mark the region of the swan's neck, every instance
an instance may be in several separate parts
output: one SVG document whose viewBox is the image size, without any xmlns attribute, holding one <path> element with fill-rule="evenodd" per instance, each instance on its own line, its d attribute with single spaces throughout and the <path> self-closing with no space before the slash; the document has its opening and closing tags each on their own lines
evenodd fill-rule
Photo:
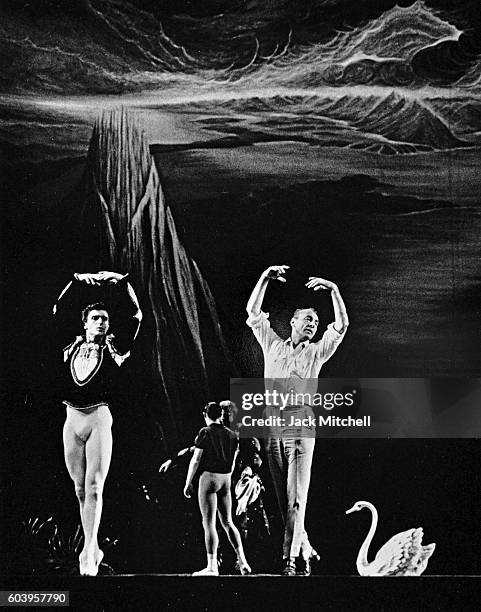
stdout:
<svg viewBox="0 0 481 612">
<path fill-rule="evenodd" d="M 365 504 L 370 509 L 372 516 L 372 520 L 370 528 L 368 533 L 363 543 L 360 548 L 357 559 L 356 564 L 359 573 L 362 574 L 363 572 L 362 570 L 369 565 L 368 558 L 367 560 L 368 550 L 370 545 L 377 527 L 378 518 L 378 514 L 376 508 L 371 504 Z"/>
</svg>

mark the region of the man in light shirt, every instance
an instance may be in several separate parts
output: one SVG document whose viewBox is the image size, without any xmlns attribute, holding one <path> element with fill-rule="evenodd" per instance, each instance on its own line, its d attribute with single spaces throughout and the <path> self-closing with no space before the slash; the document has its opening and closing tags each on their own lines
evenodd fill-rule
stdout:
<svg viewBox="0 0 481 612">
<path fill-rule="evenodd" d="M 325 290 L 330 292 L 334 311 L 334 322 L 329 325 L 319 341 L 311 342 L 317 331 L 319 320 L 316 312 L 312 307 L 297 309 L 290 320 L 291 337 L 283 341 L 271 328 L 268 317 L 261 309 L 266 290 L 270 280 L 286 282 L 284 275 L 290 266 L 270 266 L 263 272 L 247 303 L 248 323 L 262 348 L 264 357 L 264 377 L 281 392 L 314 394 L 317 390 L 317 380 L 321 367 L 332 355 L 343 338 L 349 322 L 345 306 L 337 286 L 326 279 L 310 276 L 305 286 L 315 291 Z M 301 555 L 304 562 L 303 574 L 310 575 L 310 559 L 318 556 L 310 544 L 304 526 L 304 521 L 315 440 L 315 427 L 287 427 L 271 430 L 266 442 L 266 450 L 271 473 L 285 527 L 283 550 L 283 575 L 296 575 L 296 558 Z M 313 415 L 311 406 L 304 404 L 295 404 L 284 408 L 283 413 L 287 423 L 298 417 L 306 422 L 309 415 Z"/>
</svg>

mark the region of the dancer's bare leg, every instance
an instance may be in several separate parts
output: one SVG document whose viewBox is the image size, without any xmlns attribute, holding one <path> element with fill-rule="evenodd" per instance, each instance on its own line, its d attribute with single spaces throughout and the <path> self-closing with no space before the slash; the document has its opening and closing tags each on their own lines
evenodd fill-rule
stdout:
<svg viewBox="0 0 481 612">
<path fill-rule="evenodd" d="M 85 498 L 83 511 L 84 531 L 85 536 L 84 549 L 81 556 L 89 574 L 93 572 L 95 576 L 100 560 L 100 554 L 97 539 L 102 510 L 104 482 L 107 476 L 110 464 L 112 451 L 112 435 L 111 431 L 112 419 L 107 406 L 101 406 L 90 416 L 94 418 L 90 435 L 85 444 L 86 467 L 85 478 Z"/>
<path fill-rule="evenodd" d="M 233 523 L 231 510 L 232 504 L 230 486 L 230 477 L 217 493 L 218 503 L 218 512 L 221 523 L 228 537 L 230 543 L 236 553 L 240 570 L 242 574 L 247 574 L 251 573 L 251 569 L 246 559 L 244 552 L 241 538 L 238 529 Z"/>
<path fill-rule="evenodd" d="M 84 512 L 85 500 L 85 473 L 86 467 L 85 444 L 85 440 L 80 438 L 76 431 L 78 429 L 69 417 L 69 413 L 72 409 L 67 407 L 67 419 L 64 426 L 63 431 L 64 454 L 66 466 L 69 474 L 74 483 L 75 491 L 79 503 L 81 523 L 85 534 Z M 79 432 L 84 433 L 87 437 L 91 431 Z"/>
<path fill-rule="evenodd" d="M 205 543 L 207 558 L 207 566 L 203 569 L 192 574 L 195 576 L 214 575 L 218 575 L 217 553 L 218 545 L 218 537 L 216 527 L 217 495 L 216 493 L 217 485 L 216 480 L 209 473 L 203 472 L 199 480 L 198 499 L 201 512 L 204 531 Z"/>
</svg>

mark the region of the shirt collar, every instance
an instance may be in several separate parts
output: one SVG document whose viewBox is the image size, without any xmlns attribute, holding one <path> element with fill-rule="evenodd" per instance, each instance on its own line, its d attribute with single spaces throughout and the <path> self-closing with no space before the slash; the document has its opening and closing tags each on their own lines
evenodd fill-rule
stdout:
<svg viewBox="0 0 481 612">
<path fill-rule="evenodd" d="M 299 343 L 296 348 L 298 348 L 300 345 L 301 348 L 305 348 L 310 342 L 309 340 L 306 340 Z M 284 341 L 285 346 L 286 345 L 291 345 L 292 347 L 292 338 L 290 337 Z"/>
</svg>

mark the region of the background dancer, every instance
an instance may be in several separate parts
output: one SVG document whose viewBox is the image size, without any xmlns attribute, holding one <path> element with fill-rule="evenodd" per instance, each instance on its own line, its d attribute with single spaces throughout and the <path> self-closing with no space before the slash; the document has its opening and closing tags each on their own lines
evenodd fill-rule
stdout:
<svg viewBox="0 0 481 612">
<path fill-rule="evenodd" d="M 66 390 L 63 402 L 67 413 L 63 433 L 65 461 L 70 476 L 73 481 L 80 508 L 80 514 L 84 537 L 84 546 L 79 558 L 80 575 L 96 576 L 104 553 L 99 549 L 97 538 L 101 518 L 103 489 L 110 464 L 112 448 L 111 417 L 109 405 L 117 370 L 130 355 L 130 351 L 119 352 L 114 335 L 108 334 L 110 327 L 109 309 L 101 302 L 89 304 L 82 312 L 84 334 L 78 336 L 63 350 L 64 364 L 66 371 Z M 110 272 L 100 272 L 95 274 L 76 274 L 61 293 L 54 308 L 54 314 L 63 313 L 76 290 L 87 285 L 104 288 L 108 285 L 117 285 L 116 297 L 120 300 L 123 293 L 129 300 L 131 314 L 125 324 L 126 330 L 119 329 L 119 333 L 130 330 L 130 341 L 134 340 L 138 332 L 142 316 L 134 290 L 125 279 L 126 275 Z"/>
<path fill-rule="evenodd" d="M 326 290 L 330 292 L 336 320 L 328 326 L 321 339 L 314 343 L 310 342 L 317 331 L 319 320 L 316 311 L 312 308 L 297 309 L 291 319 L 291 337 L 284 341 L 272 330 L 268 317 L 261 309 L 267 286 L 271 278 L 286 283 L 284 275 L 289 266 L 271 266 L 263 272 L 250 297 L 247 306 L 248 318 L 247 322 L 263 350 L 264 362 L 264 378 L 273 379 L 281 392 L 309 393 L 313 396 L 317 391 L 317 377 L 322 366 L 332 355 L 343 338 L 348 325 L 347 312 L 338 288 L 334 283 L 323 278 L 309 277 L 306 287 L 315 291 Z M 315 428 L 299 428 L 287 427 L 270 433 L 266 442 L 267 457 L 282 516 L 285 522 L 283 553 L 283 575 L 296 575 L 296 559 L 301 552 L 304 563 L 303 574 L 310 575 L 310 558 L 318 556 L 310 544 L 304 526 L 304 521 L 315 440 Z M 313 414 L 310 405 L 287 406 L 283 415 L 290 421 L 291 416 L 302 418 Z"/>
<path fill-rule="evenodd" d="M 216 527 L 216 514 L 218 513 L 220 521 L 237 556 L 238 567 L 243 575 L 251 573 L 251 569 L 245 557 L 241 539 L 239 532 L 232 520 L 231 507 L 231 477 L 238 449 L 238 439 L 235 433 L 222 424 L 222 408 L 216 402 L 211 402 L 202 410 L 206 426 L 200 430 L 195 442 L 195 449 L 189 465 L 184 490 L 185 497 L 191 498 L 193 489 L 192 482 L 197 470 L 201 471 L 198 488 L 198 497 L 203 523 L 207 556 L 207 567 L 197 572 L 193 576 L 218 576 L 217 552 L 218 544 L 218 537 Z"/>
<path fill-rule="evenodd" d="M 240 470 L 235 487 L 235 494 L 237 502 L 236 516 L 245 549 L 254 570 L 263 572 L 268 570 L 272 557 L 272 550 L 270 524 L 265 508 L 264 501 L 265 488 L 259 472 L 263 462 L 260 453 L 260 443 L 254 438 L 246 441 L 255 440 L 259 446 L 252 444 L 239 453 L 241 458 L 238 462 Z M 241 442 L 246 440 L 241 438 Z"/>
<path fill-rule="evenodd" d="M 159 473 L 165 473 L 170 469 L 178 466 L 179 462 L 187 458 L 190 460 L 190 453 L 193 453 L 195 449 L 195 445 L 182 448 L 175 456 L 164 461 L 159 468 Z M 222 410 L 222 418 L 221 416 L 222 424 L 230 429 L 233 418 L 232 413 L 238 410 L 234 402 L 228 400 L 224 400 L 218 403 Z M 239 452 L 243 452 L 241 448 Z"/>
</svg>

